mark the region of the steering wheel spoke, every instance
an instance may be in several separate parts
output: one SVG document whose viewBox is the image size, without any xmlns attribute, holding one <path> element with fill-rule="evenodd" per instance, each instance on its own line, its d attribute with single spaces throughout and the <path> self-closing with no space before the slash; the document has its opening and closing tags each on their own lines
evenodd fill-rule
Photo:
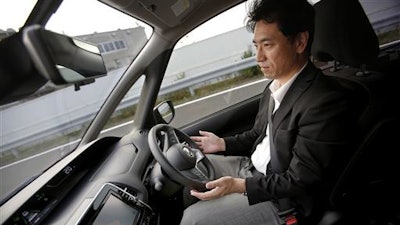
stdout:
<svg viewBox="0 0 400 225">
<path fill-rule="evenodd" d="M 206 174 L 207 172 L 201 169 L 196 165 L 195 167 L 188 170 L 180 171 L 187 176 L 193 178 L 191 179 L 196 179 L 201 181 L 202 182 L 208 182 L 210 180 Z"/>
<path fill-rule="evenodd" d="M 178 137 L 174 129 L 175 128 L 169 127 L 170 128 L 166 130 L 167 144 L 169 146 L 171 146 L 175 144 L 179 144 L 180 142 Z"/>
</svg>

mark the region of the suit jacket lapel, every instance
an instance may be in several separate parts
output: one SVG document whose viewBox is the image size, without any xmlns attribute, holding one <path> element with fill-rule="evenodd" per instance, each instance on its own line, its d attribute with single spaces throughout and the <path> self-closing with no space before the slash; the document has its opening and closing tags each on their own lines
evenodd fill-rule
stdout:
<svg viewBox="0 0 400 225">
<path fill-rule="evenodd" d="M 270 149 L 271 159 L 269 167 L 273 170 L 271 171 L 282 172 L 282 168 L 278 160 L 276 160 L 279 154 L 279 150 L 276 149 L 274 143 L 275 138 L 277 129 L 288 114 L 289 114 L 298 98 L 308 89 L 318 73 L 319 70 L 310 62 L 298 76 L 289 89 L 285 95 L 279 107 L 275 113 L 272 119 L 272 144 Z"/>
<path fill-rule="evenodd" d="M 308 65 L 304 69 L 298 76 L 289 89 L 283 99 L 278 109 L 275 113 L 272 121 L 273 127 L 273 138 L 277 128 L 286 116 L 291 110 L 293 106 L 296 101 L 302 94 L 311 84 L 311 81 L 314 80 L 319 70 L 311 63 L 313 62 L 308 62 Z"/>
</svg>

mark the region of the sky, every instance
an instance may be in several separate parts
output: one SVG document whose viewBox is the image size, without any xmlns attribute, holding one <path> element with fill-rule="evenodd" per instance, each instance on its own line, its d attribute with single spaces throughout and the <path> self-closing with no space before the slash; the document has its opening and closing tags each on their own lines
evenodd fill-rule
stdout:
<svg viewBox="0 0 400 225">
<path fill-rule="evenodd" d="M 246 13 L 246 4 L 242 4 L 237 6 L 232 9 L 227 13 L 222 14 L 214 18 L 211 23 L 206 23 L 194 30 L 179 41 L 179 45 L 184 45 L 188 44 L 208 38 L 212 35 L 217 35 L 232 30 L 236 29 L 245 25 Z"/>
<path fill-rule="evenodd" d="M 28 12 L 32 9 L 36 1 L 28 0 L 0 0 L 0 29 L 5 30 L 9 28 L 14 28 L 12 29 L 17 30 L 20 25 L 23 24 L 26 19 L 26 16 Z"/>
<path fill-rule="evenodd" d="M 93 0 L 71 0 L 79 3 L 80 7 L 75 7 L 67 1 L 62 5 L 57 13 L 50 20 L 46 28 L 50 28 L 51 30 L 73 36 L 97 32 L 109 31 L 118 29 L 125 29 L 141 25 L 142 24 L 121 13 L 115 13 L 115 10 L 99 3 L 93 4 Z M 212 24 L 205 24 L 190 35 L 186 36 L 181 40 L 180 45 L 185 45 L 210 37 L 211 34 L 216 35 L 222 33 L 244 26 L 244 21 L 246 12 L 244 3 L 232 9 L 231 14 L 224 14 L 217 17 Z M 29 12 L 35 3 L 35 0 L 0 0 L 0 29 L 5 30 L 10 27 L 17 31 L 23 24 Z M 67 14 L 68 10 L 73 12 L 74 16 L 69 16 L 67 20 L 65 16 L 57 16 Z M 108 15 L 99 17 L 91 14 L 91 11 L 101 15 Z"/>
</svg>

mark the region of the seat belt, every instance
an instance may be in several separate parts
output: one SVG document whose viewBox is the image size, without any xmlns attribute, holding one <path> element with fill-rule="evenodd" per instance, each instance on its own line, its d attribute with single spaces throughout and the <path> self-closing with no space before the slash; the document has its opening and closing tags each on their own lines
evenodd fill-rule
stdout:
<svg viewBox="0 0 400 225">
<path fill-rule="evenodd" d="M 291 205 L 291 202 L 289 198 L 280 198 L 282 199 L 278 199 L 277 205 L 278 211 L 278 215 L 281 219 L 284 225 L 298 225 L 298 221 L 296 217 L 296 213 L 295 208 L 294 209 Z"/>
<path fill-rule="evenodd" d="M 297 221 L 295 208 L 291 206 L 291 200 L 288 198 L 282 198 L 280 199 L 279 199 L 275 202 L 278 210 L 278 214 L 281 219 L 283 223 L 283 225 L 298 225 L 298 221 Z M 274 107 L 274 100 L 272 96 L 273 95 L 270 95 L 268 111 L 269 136 L 270 144 L 270 149 L 275 148 L 274 143 L 273 145 L 272 130 L 272 122 Z M 270 167 L 270 164 L 269 166 L 266 167 Z"/>
</svg>

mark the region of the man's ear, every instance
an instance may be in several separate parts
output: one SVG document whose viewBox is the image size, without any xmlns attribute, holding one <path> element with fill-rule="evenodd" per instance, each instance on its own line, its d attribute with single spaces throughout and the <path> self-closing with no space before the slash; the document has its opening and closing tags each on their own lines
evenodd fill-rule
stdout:
<svg viewBox="0 0 400 225">
<path fill-rule="evenodd" d="M 307 46 L 309 37 L 309 32 L 307 31 L 303 31 L 305 32 L 301 32 L 296 35 L 296 42 L 295 40 L 296 46 L 296 52 L 301 54 L 302 52 L 303 54 Z"/>
</svg>

